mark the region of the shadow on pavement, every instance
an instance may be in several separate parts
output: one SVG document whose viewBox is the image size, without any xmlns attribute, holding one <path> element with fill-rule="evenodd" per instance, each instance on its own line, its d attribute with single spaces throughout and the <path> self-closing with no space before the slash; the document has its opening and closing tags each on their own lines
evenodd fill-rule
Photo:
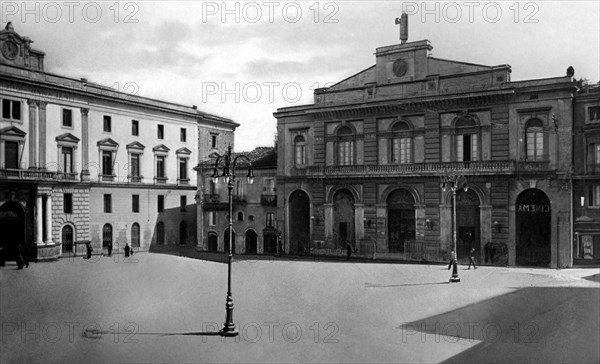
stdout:
<svg viewBox="0 0 600 364">
<path fill-rule="evenodd" d="M 435 285 L 448 284 L 451 282 L 447 281 L 442 282 L 421 283 L 400 284 L 396 284 L 388 285 L 379 284 L 365 283 L 365 287 L 368 288 L 378 288 L 399 287 L 418 286 Z"/>
<path fill-rule="evenodd" d="M 574 363 L 573 362 L 598 363 L 600 359 L 600 336 L 597 329 L 600 322 L 600 311 L 597 304 L 600 299 L 600 288 L 551 287 L 529 287 L 422 320 L 406 323 L 400 326 L 403 342 L 411 337 L 416 340 L 455 343 L 460 346 L 459 339 L 481 342 L 447 360 L 446 363 L 514 362 Z"/>
<path fill-rule="evenodd" d="M 600 282 L 600 274 L 596 274 L 591 276 L 583 277 L 583 279 L 584 279 L 596 282 Z"/>
</svg>

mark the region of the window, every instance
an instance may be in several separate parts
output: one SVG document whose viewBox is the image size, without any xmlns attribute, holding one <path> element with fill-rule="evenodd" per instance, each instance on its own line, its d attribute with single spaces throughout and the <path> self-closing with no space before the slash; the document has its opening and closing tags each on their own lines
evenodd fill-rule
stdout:
<svg viewBox="0 0 600 364">
<path fill-rule="evenodd" d="M 17 120 L 21 120 L 21 102 L 19 101 L 4 99 L 2 99 L 2 118 L 6 119 Z"/>
<path fill-rule="evenodd" d="M 63 173 L 73 173 L 73 148 L 69 147 L 63 147 L 65 146 L 61 147 L 62 157 L 62 169 Z"/>
<path fill-rule="evenodd" d="M 111 245 L 112 243 L 112 226 L 109 224 L 105 224 L 103 227 L 103 248 L 105 248 Z"/>
<path fill-rule="evenodd" d="M 187 201 L 187 196 L 183 195 L 181 196 L 180 197 L 180 210 L 181 212 L 185 212 L 186 211 Z"/>
<path fill-rule="evenodd" d="M 600 121 L 600 106 L 592 106 L 588 108 L 588 121 L 592 122 L 593 121 Z"/>
<path fill-rule="evenodd" d="M 270 227 L 273 228 L 274 226 L 274 224 L 275 216 L 273 212 L 267 212 L 266 215 L 266 227 Z"/>
<path fill-rule="evenodd" d="M 216 149 L 217 147 L 217 135 L 211 134 L 211 147 L 212 149 Z"/>
<path fill-rule="evenodd" d="M 19 159 L 18 161 L 19 153 L 19 143 L 12 141 L 4 141 L 5 147 L 5 164 L 4 168 L 11 169 L 19 169 Z"/>
<path fill-rule="evenodd" d="M 208 216 L 208 222 L 209 226 L 216 226 L 216 212 L 214 211 L 209 211 Z"/>
<path fill-rule="evenodd" d="M 156 159 L 156 177 L 159 178 L 165 178 L 165 156 L 157 156 Z"/>
<path fill-rule="evenodd" d="M 130 177 L 140 177 L 140 155 L 136 153 L 132 153 L 131 155 L 131 159 L 129 171 Z"/>
<path fill-rule="evenodd" d="M 158 125 L 157 134 L 157 138 L 160 139 L 164 139 L 164 125 Z"/>
<path fill-rule="evenodd" d="M 65 193 L 63 196 L 63 212 L 67 214 L 71 214 L 73 210 L 73 195 L 70 193 Z"/>
<path fill-rule="evenodd" d="M 112 211 L 112 202 L 111 195 L 109 194 L 104 194 L 104 212 L 107 213 L 111 213 Z"/>
<path fill-rule="evenodd" d="M 337 157 L 338 165 L 352 165 L 354 162 L 354 134 L 351 129 L 347 126 L 343 126 L 338 130 L 337 134 L 339 138 L 337 149 Z"/>
<path fill-rule="evenodd" d="M 244 221 L 244 216 L 243 212 L 239 211 L 241 212 L 238 212 L 237 217 L 237 221 Z"/>
<path fill-rule="evenodd" d="M 107 176 L 111 176 L 112 174 L 112 152 L 110 151 L 102 151 L 102 174 Z"/>
<path fill-rule="evenodd" d="M 132 196 L 132 212 L 137 213 L 139 213 L 139 195 L 135 194 L 133 195 Z"/>
<path fill-rule="evenodd" d="M 185 158 L 180 158 L 179 161 L 179 179 L 183 180 L 187 180 L 187 159 Z"/>
<path fill-rule="evenodd" d="M 478 134 L 466 134 L 462 135 L 456 135 L 457 157 L 457 161 L 473 161 L 478 160 L 478 144 L 477 142 L 478 138 Z"/>
<path fill-rule="evenodd" d="M 157 198 L 157 211 L 159 212 L 163 212 L 164 210 L 164 195 L 158 195 Z"/>
<path fill-rule="evenodd" d="M 103 131 L 106 132 L 110 133 L 111 131 L 111 117 L 106 115 L 104 115 L 103 120 Z"/>
<path fill-rule="evenodd" d="M 594 185 L 589 187 L 588 192 L 589 200 L 588 198 L 588 203 L 590 207 L 600 207 L 600 185 Z"/>
<path fill-rule="evenodd" d="M 535 161 L 536 160 L 544 160 L 544 143 L 543 124 L 541 120 L 537 119 L 532 119 L 527 122 L 526 133 L 526 146 L 527 160 Z"/>
<path fill-rule="evenodd" d="M 303 136 L 299 135 L 294 138 L 294 141 L 295 164 L 298 166 L 302 166 L 306 164 L 305 149 L 305 139 Z"/>
<path fill-rule="evenodd" d="M 132 247 L 140 247 L 140 227 L 138 223 L 133 223 L 131 230 L 131 243 Z"/>
<path fill-rule="evenodd" d="M 263 194 L 268 195 L 273 195 L 276 193 L 275 180 L 274 178 L 270 178 L 268 177 L 263 179 Z"/>
<path fill-rule="evenodd" d="M 390 154 L 392 163 L 397 164 L 401 164 L 412 163 L 412 138 L 410 134 L 411 130 L 411 126 L 405 121 L 398 121 L 391 126 L 391 141 L 390 145 L 391 147 Z"/>
<path fill-rule="evenodd" d="M 65 127 L 69 127 L 69 128 L 73 127 L 72 112 L 72 110 L 70 109 L 62 109 L 62 125 Z"/>
<path fill-rule="evenodd" d="M 139 136 L 139 124 L 138 120 L 132 120 L 132 130 L 131 132 L 133 136 Z"/>
<path fill-rule="evenodd" d="M 186 142 L 186 130 L 185 128 L 181 128 L 180 131 L 180 141 L 182 142 Z"/>
</svg>

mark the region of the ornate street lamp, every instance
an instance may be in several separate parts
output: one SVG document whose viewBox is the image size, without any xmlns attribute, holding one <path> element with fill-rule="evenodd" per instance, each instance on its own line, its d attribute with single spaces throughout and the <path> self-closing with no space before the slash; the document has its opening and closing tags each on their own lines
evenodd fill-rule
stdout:
<svg viewBox="0 0 600 364">
<path fill-rule="evenodd" d="M 221 156 L 219 155 L 216 160 L 212 177 L 213 182 L 217 184 L 220 176 L 223 182 L 227 184 L 229 203 L 229 235 L 228 248 L 229 252 L 228 259 L 228 283 L 226 303 L 226 319 L 223 328 L 219 331 L 219 335 L 231 337 L 239 335 L 233 322 L 233 303 L 231 287 L 232 247 L 233 243 L 232 239 L 233 235 L 232 227 L 233 219 L 233 203 L 232 194 L 235 178 L 235 168 L 238 160 L 241 158 L 249 162 L 247 177 L 248 184 L 253 184 L 254 177 L 250 159 L 244 155 L 237 155 L 232 161 L 232 153 L 230 145 L 226 154 Z M 219 174 L 220 166 L 223 173 Z"/>
<path fill-rule="evenodd" d="M 466 176 L 452 172 L 450 172 L 445 175 L 441 177 L 441 188 L 444 193 L 448 187 L 452 191 L 453 197 L 453 244 L 454 248 L 453 267 L 452 275 L 449 282 L 460 282 L 460 278 L 458 276 L 457 259 L 457 237 L 456 214 L 456 193 L 460 188 L 464 188 L 465 193 L 468 189 Z"/>
</svg>

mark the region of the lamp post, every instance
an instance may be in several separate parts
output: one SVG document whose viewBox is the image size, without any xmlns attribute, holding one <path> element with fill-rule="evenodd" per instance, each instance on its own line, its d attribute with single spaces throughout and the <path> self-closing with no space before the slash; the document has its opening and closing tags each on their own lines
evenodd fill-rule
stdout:
<svg viewBox="0 0 600 364">
<path fill-rule="evenodd" d="M 456 215 L 456 193 L 459 188 L 464 188 L 465 193 L 468 189 L 466 176 L 452 172 L 450 172 L 445 175 L 441 177 L 442 182 L 441 183 L 442 190 L 444 193 L 448 187 L 451 190 L 453 195 L 453 238 L 454 256 L 452 257 L 453 261 L 453 268 L 452 275 L 449 282 L 460 282 L 460 278 L 458 277 L 457 258 L 457 238 Z"/>
<path fill-rule="evenodd" d="M 232 192 L 235 179 L 235 168 L 238 160 L 241 158 L 249 162 L 247 177 L 248 184 L 253 184 L 254 176 L 250 159 L 244 155 L 237 155 L 232 161 L 232 153 L 230 145 L 226 154 L 218 156 L 215 162 L 214 171 L 211 178 L 215 184 L 219 182 L 219 176 L 227 184 L 228 192 L 229 216 L 228 267 L 228 282 L 226 304 L 226 317 L 224 327 L 219 331 L 219 335 L 230 337 L 236 336 L 240 333 L 236 329 L 233 320 L 233 302 L 231 288 L 232 245 L 233 245 L 232 239 L 233 235 L 232 227 L 233 219 L 233 205 Z M 220 166 L 223 173 L 219 174 Z"/>
</svg>

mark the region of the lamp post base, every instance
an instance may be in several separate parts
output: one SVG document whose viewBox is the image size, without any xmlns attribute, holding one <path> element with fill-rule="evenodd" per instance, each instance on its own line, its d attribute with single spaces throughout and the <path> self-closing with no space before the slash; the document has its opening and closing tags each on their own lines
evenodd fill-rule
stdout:
<svg viewBox="0 0 600 364">
<path fill-rule="evenodd" d="M 239 335 L 239 332 L 234 328 L 229 328 L 225 327 L 219 331 L 219 335 L 225 337 L 234 337 Z"/>
<path fill-rule="evenodd" d="M 451 283 L 455 283 L 460 282 L 460 278 L 458 276 L 458 271 L 456 259 L 453 263 L 453 268 L 452 275 L 449 281 Z"/>
</svg>

